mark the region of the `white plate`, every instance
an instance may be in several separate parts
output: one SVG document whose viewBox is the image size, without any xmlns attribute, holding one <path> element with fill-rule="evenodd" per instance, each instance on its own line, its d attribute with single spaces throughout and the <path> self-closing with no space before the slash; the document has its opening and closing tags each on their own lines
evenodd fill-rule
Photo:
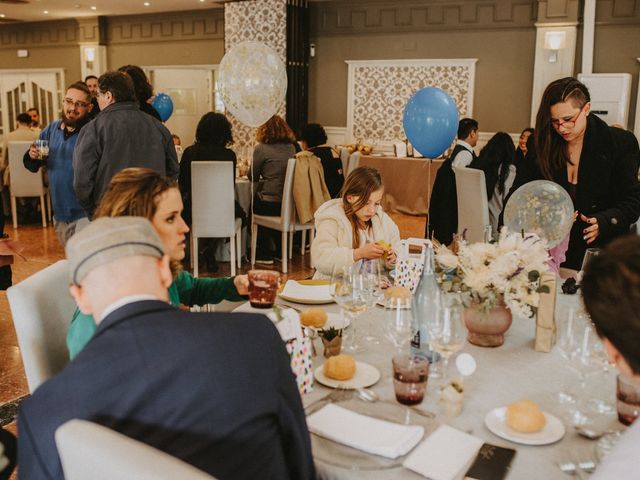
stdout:
<svg viewBox="0 0 640 480">
<path fill-rule="evenodd" d="M 382 297 L 376 304 L 382 307 L 386 307 L 386 301 L 384 297 Z M 411 309 L 411 302 L 409 302 L 406 307 L 402 308 L 405 310 L 407 310 Z"/>
<path fill-rule="evenodd" d="M 315 296 L 312 298 L 306 298 L 297 296 L 285 295 L 284 291 L 277 294 L 283 299 L 291 302 L 303 304 L 326 304 L 333 303 L 334 299 L 327 293 L 326 296 Z M 318 290 L 322 292 L 327 288 L 329 281 L 321 280 L 298 280 L 300 281 L 294 281 L 304 288 L 309 289 L 313 289 L 313 287 L 318 287 Z M 293 279 L 287 282 L 294 282 Z"/>
<path fill-rule="evenodd" d="M 562 422 L 556 417 L 548 413 L 543 412 L 546 422 L 545 426 L 541 431 L 532 433 L 524 433 L 515 431 L 506 425 L 506 407 L 499 407 L 488 412 L 485 418 L 485 424 L 490 431 L 500 437 L 513 442 L 526 445 L 544 445 L 556 442 L 564 436 L 565 432 L 565 428 Z"/>
<path fill-rule="evenodd" d="M 320 383 L 328 387 L 334 388 L 343 387 L 347 389 L 362 388 L 368 387 L 377 383 L 381 375 L 377 368 L 369 364 L 362 362 L 356 362 L 356 373 L 351 379 L 343 381 L 336 380 L 326 377 L 323 372 L 324 364 L 315 369 L 314 375 L 315 379 Z"/>
</svg>

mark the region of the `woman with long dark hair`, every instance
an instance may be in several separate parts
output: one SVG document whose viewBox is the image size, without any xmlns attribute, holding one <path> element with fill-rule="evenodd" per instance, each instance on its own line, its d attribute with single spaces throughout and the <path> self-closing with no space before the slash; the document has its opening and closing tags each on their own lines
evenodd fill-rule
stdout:
<svg viewBox="0 0 640 480">
<path fill-rule="evenodd" d="M 395 264 L 396 255 L 393 250 L 385 250 L 378 242 L 382 240 L 391 246 L 400 240 L 398 227 L 382 209 L 381 205 L 384 189 L 379 172 L 374 168 L 363 166 L 353 170 L 346 180 L 341 192 L 341 197 L 324 203 L 315 213 L 316 236 L 311 247 L 312 265 L 317 269 L 314 278 L 329 278 L 335 266 L 349 266 L 362 259 L 385 259 L 388 268 Z"/>
<path fill-rule="evenodd" d="M 528 150 L 527 143 L 528 139 L 534 134 L 535 129 L 530 127 L 524 129 L 521 133 L 515 151 L 515 157 L 514 162 L 516 166 L 524 159 L 527 154 Z"/>
<path fill-rule="evenodd" d="M 603 246 L 612 239 L 629 232 L 630 227 L 640 216 L 640 188 L 638 182 L 638 166 L 640 162 L 640 152 L 637 141 L 632 133 L 618 128 L 610 127 L 601 119 L 590 113 L 590 95 L 586 86 L 573 77 L 568 77 L 554 81 L 548 85 L 543 95 L 536 119 L 535 138 L 538 165 L 542 178 L 556 182 L 568 191 L 573 201 L 578 217 L 572 228 L 564 267 L 579 271 L 586 248 Z"/>
<path fill-rule="evenodd" d="M 153 96 L 153 88 L 142 68 L 136 65 L 126 65 L 121 67 L 117 70 L 128 74 L 132 80 L 134 85 L 135 94 L 139 104 L 140 110 L 152 116 L 158 120 L 163 121 L 155 108 L 150 104 L 150 100 Z"/>
<path fill-rule="evenodd" d="M 498 230 L 498 223 L 499 217 L 504 205 L 504 201 L 513 183 L 516 176 L 516 167 L 514 164 L 514 145 L 510 135 L 504 132 L 498 132 L 492 137 L 482 149 L 477 159 L 473 160 L 469 167 L 483 170 L 485 175 L 486 187 L 489 209 L 489 217 L 494 235 Z"/>
</svg>

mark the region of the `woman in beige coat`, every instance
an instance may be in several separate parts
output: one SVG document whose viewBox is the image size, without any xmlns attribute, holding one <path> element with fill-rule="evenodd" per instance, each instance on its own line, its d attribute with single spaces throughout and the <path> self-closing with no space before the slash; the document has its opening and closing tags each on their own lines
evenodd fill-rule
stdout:
<svg viewBox="0 0 640 480">
<path fill-rule="evenodd" d="M 359 167 L 348 176 L 342 189 L 341 198 L 331 200 L 323 204 L 315 213 L 316 236 L 311 247 L 312 265 L 316 268 L 315 279 L 328 279 L 337 266 L 349 266 L 362 259 L 382 259 L 387 268 L 392 268 L 396 260 L 396 254 L 391 246 L 400 240 L 398 227 L 380 206 L 384 191 L 379 171 L 370 167 Z"/>
</svg>

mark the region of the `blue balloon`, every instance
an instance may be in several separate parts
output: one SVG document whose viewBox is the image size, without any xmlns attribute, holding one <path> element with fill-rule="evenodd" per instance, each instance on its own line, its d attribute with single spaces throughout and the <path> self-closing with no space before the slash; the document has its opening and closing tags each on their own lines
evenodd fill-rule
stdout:
<svg viewBox="0 0 640 480">
<path fill-rule="evenodd" d="M 172 100 L 170 96 L 164 93 L 157 93 L 152 101 L 152 105 L 158 113 L 160 117 L 163 122 L 169 119 L 173 112 L 173 104 Z"/>
<path fill-rule="evenodd" d="M 430 158 L 435 158 L 441 155 L 451 144 L 457 132 L 459 117 L 456 105 L 451 97 L 444 91 L 436 87 L 426 87 L 415 93 L 408 102 L 404 110 L 403 119 L 403 125 L 406 136 L 413 146 L 424 156 Z"/>
</svg>

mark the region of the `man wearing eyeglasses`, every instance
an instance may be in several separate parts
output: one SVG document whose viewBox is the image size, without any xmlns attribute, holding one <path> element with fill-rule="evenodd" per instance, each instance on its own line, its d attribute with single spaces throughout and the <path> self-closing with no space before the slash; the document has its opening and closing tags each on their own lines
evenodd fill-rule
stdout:
<svg viewBox="0 0 640 480">
<path fill-rule="evenodd" d="M 87 215 L 77 199 L 73 186 L 74 173 L 73 166 L 73 154 L 80 130 L 88 121 L 88 115 L 92 108 L 90 91 L 83 82 L 76 82 L 69 86 L 63 99 L 62 118 L 52 122 L 39 134 L 39 139 L 48 141 L 48 156 L 41 157 L 41 153 L 33 144 L 24 156 L 23 161 L 26 168 L 35 173 L 42 167 L 46 167 L 49 181 L 49 185 L 52 201 L 55 230 L 60 241 L 64 246 L 69 238 L 78 230 L 88 223 Z"/>
<path fill-rule="evenodd" d="M 133 81 L 127 73 L 117 71 L 104 73 L 98 80 L 98 88 L 97 101 L 101 112 L 80 134 L 74 153 L 74 187 L 78 198 L 88 215 L 92 215 L 112 177 L 121 170 L 131 167 L 142 167 L 151 169 L 163 175 L 177 179 L 179 169 L 176 152 L 170 132 L 160 121 L 140 110 L 135 93 Z"/>
</svg>

